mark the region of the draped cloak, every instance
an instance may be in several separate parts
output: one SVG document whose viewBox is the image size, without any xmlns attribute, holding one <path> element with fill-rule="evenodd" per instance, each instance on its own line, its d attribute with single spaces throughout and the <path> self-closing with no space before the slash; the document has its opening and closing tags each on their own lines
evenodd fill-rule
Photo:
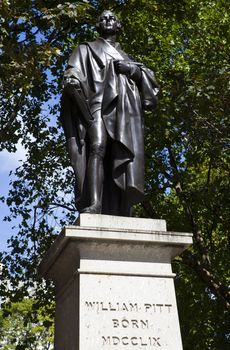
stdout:
<svg viewBox="0 0 230 350">
<path fill-rule="evenodd" d="M 115 47 L 101 37 L 95 41 L 81 44 L 75 49 L 70 57 L 64 77 L 73 77 L 80 82 L 81 89 L 92 113 L 99 109 L 101 110 L 101 117 L 104 123 L 109 139 L 108 151 L 104 160 L 105 177 L 103 195 L 102 214 L 124 215 L 123 205 L 130 207 L 143 199 L 144 189 L 144 141 L 143 118 L 143 109 L 153 109 L 156 105 L 158 88 L 153 72 L 142 65 L 138 64 L 142 75 L 137 83 L 130 76 L 115 73 L 114 60 L 123 60 L 133 62 L 121 49 L 117 42 Z M 76 177 L 76 197 L 77 209 L 81 210 L 89 204 L 87 185 L 87 161 L 88 155 L 87 126 L 79 108 L 74 102 L 63 98 L 61 118 L 67 141 L 76 143 L 75 154 L 71 161 Z M 64 88 L 63 97 L 65 92 Z"/>
</svg>

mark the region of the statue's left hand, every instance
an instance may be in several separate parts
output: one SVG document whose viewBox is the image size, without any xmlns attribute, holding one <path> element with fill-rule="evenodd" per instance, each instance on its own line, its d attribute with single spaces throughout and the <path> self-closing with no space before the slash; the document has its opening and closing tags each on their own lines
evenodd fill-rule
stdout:
<svg viewBox="0 0 230 350">
<path fill-rule="evenodd" d="M 115 60 L 114 63 L 115 70 L 117 74 L 123 74 L 137 83 L 140 81 L 141 77 L 141 70 L 138 65 L 138 64 L 131 61 L 119 60 Z"/>
<path fill-rule="evenodd" d="M 129 75 L 131 71 L 131 66 L 130 62 L 129 62 L 122 60 L 115 60 L 114 63 L 115 70 L 117 74 L 120 74 Z"/>
</svg>

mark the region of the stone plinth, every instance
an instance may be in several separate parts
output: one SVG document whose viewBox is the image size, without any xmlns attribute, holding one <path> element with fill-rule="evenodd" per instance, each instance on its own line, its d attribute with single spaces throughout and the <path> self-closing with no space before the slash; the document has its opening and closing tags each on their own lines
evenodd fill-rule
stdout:
<svg viewBox="0 0 230 350">
<path fill-rule="evenodd" d="M 55 350 L 129 350 L 140 349 L 182 350 L 180 331 L 171 263 L 172 258 L 179 254 L 192 243 L 192 235 L 188 233 L 167 232 L 165 220 L 159 220 L 115 217 L 100 215 L 81 214 L 76 226 L 69 226 L 65 228 L 50 249 L 40 265 L 39 271 L 42 276 L 55 282 L 56 288 L 55 345 Z"/>
</svg>

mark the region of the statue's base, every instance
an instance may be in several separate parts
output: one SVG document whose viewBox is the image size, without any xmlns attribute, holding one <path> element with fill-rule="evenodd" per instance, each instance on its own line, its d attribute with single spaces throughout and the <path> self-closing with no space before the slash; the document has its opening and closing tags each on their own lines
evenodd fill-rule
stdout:
<svg viewBox="0 0 230 350">
<path fill-rule="evenodd" d="M 51 279 L 55 282 L 56 288 L 55 345 L 55 350 L 80 350 L 147 349 L 182 350 L 182 346 L 175 294 L 171 260 L 192 243 L 192 235 L 188 233 L 167 232 L 164 220 L 141 219 L 90 214 L 82 214 L 78 221 L 78 226 L 67 226 L 54 243 L 43 260 L 39 269 L 41 274 L 47 279 Z"/>
</svg>

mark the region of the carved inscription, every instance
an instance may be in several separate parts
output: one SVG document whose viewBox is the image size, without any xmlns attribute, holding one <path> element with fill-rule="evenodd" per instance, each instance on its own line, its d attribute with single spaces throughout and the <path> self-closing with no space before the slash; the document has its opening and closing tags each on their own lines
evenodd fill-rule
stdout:
<svg viewBox="0 0 230 350">
<path fill-rule="evenodd" d="M 114 329 L 115 328 L 131 328 L 144 329 L 148 329 L 149 327 L 149 321 L 147 320 L 139 320 L 133 319 L 129 320 L 125 319 L 120 320 L 116 319 L 112 319 Z"/>
<path fill-rule="evenodd" d="M 104 334 L 101 335 L 101 345 L 106 348 L 111 347 L 111 348 L 116 347 L 117 349 L 121 347 L 134 347 L 138 348 L 143 347 L 159 348 L 162 347 L 162 341 L 160 337 L 156 335 L 157 325 L 154 324 L 151 315 L 156 314 L 170 314 L 172 311 L 172 304 L 154 303 L 143 303 L 143 304 L 135 302 L 115 302 L 93 301 L 85 301 L 85 307 L 88 312 L 92 312 L 97 314 L 104 313 L 111 313 L 111 320 L 108 324 L 108 328 L 111 333 L 106 335 Z M 127 317 L 123 317 L 125 313 Z M 136 313 L 138 317 L 134 317 Z"/>
<path fill-rule="evenodd" d="M 140 346 L 146 346 L 157 347 L 161 347 L 160 340 L 160 338 L 150 337 L 135 337 L 137 336 L 132 337 L 124 336 L 125 337 L 109 336 L 102 336 L 102 344 L 103 346 L 108 345 L 114 345 L 112 346 L 122 345 L 127 346 L 125 345 Z"/>
<path fill-rule="evenodd" d="M 90 301 L 86 301 L 85 304 L 86 308 L 90 311 L 95 311 L 98 313 L 103 311 L 118 312 L 143 312 L 143 311 L 147 313 L 151 312 L 158 313 L 167 312 L 165 313 L 170 313 L 172 306 L 172 304 L 145 303 L 146 304 L 130 303 L 119 303 L 121 302 L 114 303 L 110 302 Z"/>
<path fill-rule="evenodd" d="M 104 311 L 113 311 L 118 312 L 122 311 L 129 312 L 137 312 L 139 311 L 137 303 L 118 303 L 120 302 L 115 303 L 107 302 L 109 303 L 96 301 L 91 302 L 87 302 L 86 300 L 85 304 L 89 311 L 98 311 L 96 312 Z"/>
</svg>

